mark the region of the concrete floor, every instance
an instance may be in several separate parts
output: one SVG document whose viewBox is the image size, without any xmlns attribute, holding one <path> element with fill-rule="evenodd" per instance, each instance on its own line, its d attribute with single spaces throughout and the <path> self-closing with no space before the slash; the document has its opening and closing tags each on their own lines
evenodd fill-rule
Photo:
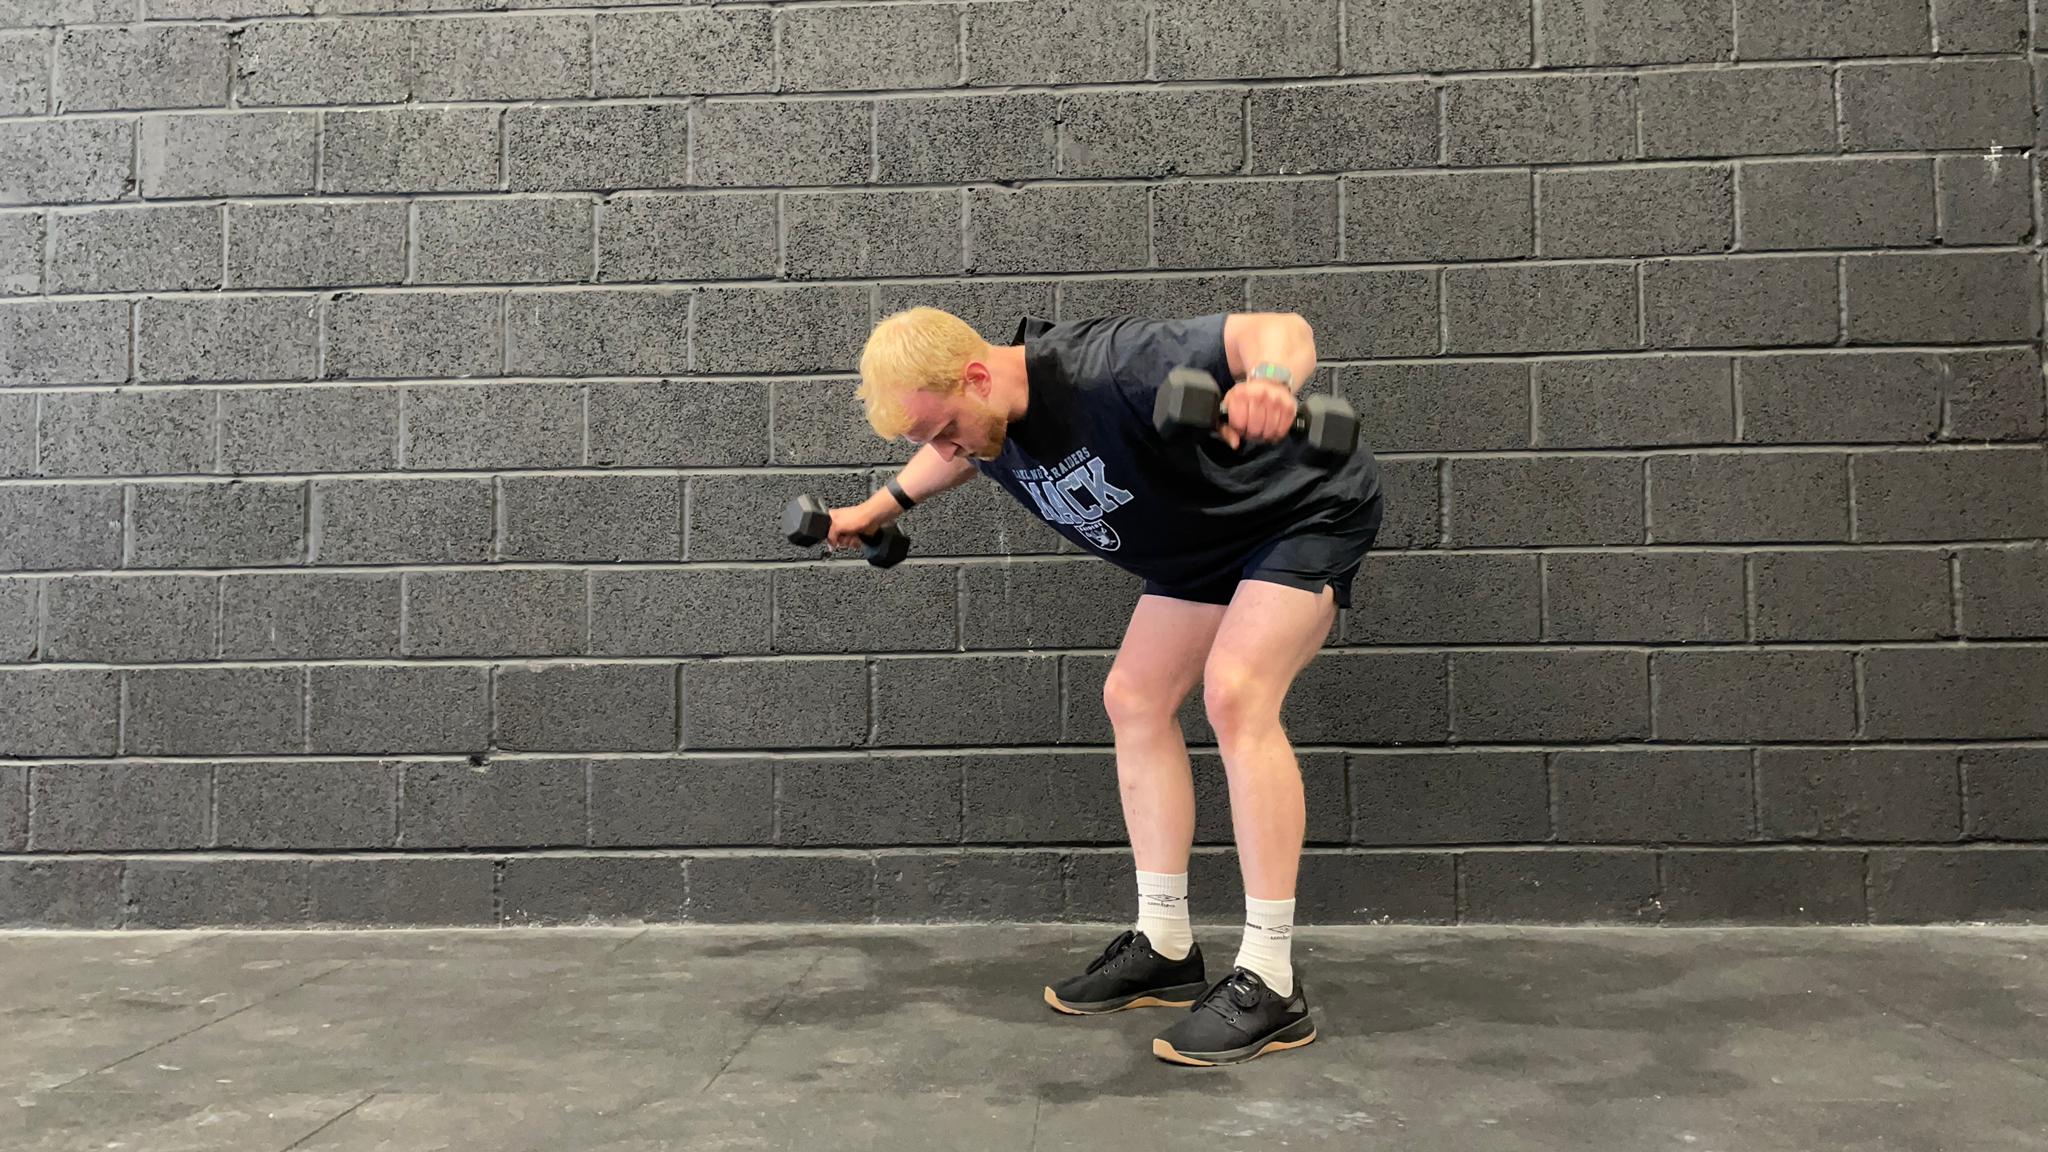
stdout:
<svg viewBox="0 0 2048 1152">
<path fill-rule="evenodd" d="M 1148 1040 L 1172 1018 L 1158 1008 L 1087 1020 L 1058 1016 L 1039 1001 L 1042 983 L 1085 962 L 1108 936 L 1100 929 L 999 927 L 922 929 L 702 929 L 327 933 L 0 934 L 0 1148 L 12 1152 L 282 1152 L 526 1152 L 701 1150 L 1434 1149 L 1465 1151 L 2048 1150 L 2048 930 L 1303 929 L 1296 958 L 1324 1034 L 1316 1044 L 1234 1069 L 1188 1070 L 1155 1061 Z M 1233 930 L 1204 930 L 1212 967 L 1235 954 Z"/>
</svg>

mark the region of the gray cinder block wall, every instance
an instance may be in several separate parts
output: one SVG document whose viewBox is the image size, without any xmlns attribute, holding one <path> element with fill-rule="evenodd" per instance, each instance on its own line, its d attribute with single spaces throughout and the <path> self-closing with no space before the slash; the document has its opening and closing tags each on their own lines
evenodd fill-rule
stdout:
<svg viewBox="0 0 2048 1152">
<path fill-rule="evenodd" d="M 2019 0 L 1051 0 L 438 10 L 436 0 L 0 0 L 0 921 L 68 925 L 1124 918 L 1131 898 L 1100 686 L 1136 587 L 984 487 L 960 491 L 908 518 L 916 557 L 888 574 L 778 541 L 777 512 L 795 492 L 851 500 L 904 457 L 868 434 L 848 396 L 854 354 L 874 318 L 914 302 L 948 306 L 1003 339 L 1021 314 L 1296 308 L 1316 323 L 1328 387 L 1359 404 L 1391 489 L 1385 541 L 1338 633 L 1288 704 L 1311 798 L 1304 921 L 1932 921 L 2048 915 L 2048 536 L 2036 103 L 2048 27 Z M 1200 914 L 1234 919 L 1239 899 L 1220 764 L 1198 748 Z"/>
</svg>

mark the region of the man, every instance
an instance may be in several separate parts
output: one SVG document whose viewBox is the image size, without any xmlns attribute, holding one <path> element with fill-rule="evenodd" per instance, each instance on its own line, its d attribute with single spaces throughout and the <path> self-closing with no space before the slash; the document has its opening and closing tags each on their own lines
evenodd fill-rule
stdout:
<svg viewBox="0 0 2048 1152">
<path fill-rule="evenodd" d="M 1306 822 L 1298 761 L 1281 724 L 1282 704 L 1293 679 L 1321 648 L 1382 519 L 1377 465 L 1363 446 L 1337 467 L 1311 463 L 1299 438 L 1288 438 L 1300 390 L 1318 366 L 1312 327 L 1294 314 L 1238 313 L 1169 320 L 1099 317 L 1055 324 L 1027 316 L 1009 346 L 992 346 L 957 316 L 932 308 L 911 308 L 877 324 L 862 354 L 858 395 L 877 434 L 922 445 L 891 482 L 860 505 L 832 512 L 831 544 L 845 548 L 932 496 L 985 473 L 1077 545 L 1143 578 L 1142 592 L 1103 688 L 1140 897 L 1137 918 L 1084 972 L 1046 987 L 1045 1000 L 1062 1013 L 1093 1014 L 1151 1005 L 1191 1008 L 1153 1041 L 1155 1055 L 1183 1064 L 1230 1064 L 1311 1043 L 1316 1029 L 1290 960 L 1295 888 Z M 1229 973 L 1210 983 L 1188 924 L 1187 869 L 1196 825 L 1192 774 L 1177 711 L 1198 680 L 1225 766 L 1248 909 L 1241 948 Z M 1166 438 L 1152 424 L 1154 396 L 1170 369 L 1185 365 L 1206 372 L 1224 389 L 1224 418 L 1213 435 Z"/>
</svg>

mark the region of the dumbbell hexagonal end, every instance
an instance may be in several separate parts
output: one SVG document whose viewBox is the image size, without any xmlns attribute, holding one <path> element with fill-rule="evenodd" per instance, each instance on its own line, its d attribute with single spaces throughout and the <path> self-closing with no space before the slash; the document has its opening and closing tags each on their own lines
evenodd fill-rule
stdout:
<svg viewBox="0 0 2048 1152">
<path fill-rule="evenodd" d="M 1332 459 L 1348 458 L 1355 452 L 1359 434 L 1359 420 L 1354 410 L 1340 398 L 1318 393 L 1301 402 L 1306 418 L 1305 438 L 1310 451 L 1319 456 Z"/>
<path fill-rule="evenodd" d="M 901 562 L 909 553 L 910 539 L 893 525 L 888 525 L 868 539 L 864 549 L 869 564 L 879 568 L 891 568 Z"/>
<path fill-rule="evenodd" d="M 782 525 L 784 536 L 791 544 L 806 547 L 823 542 L 830 533 L 830 514 L 820 501 L 808 494 L 802 494 L 792 499 L 785 509 Z"/>
</svg>

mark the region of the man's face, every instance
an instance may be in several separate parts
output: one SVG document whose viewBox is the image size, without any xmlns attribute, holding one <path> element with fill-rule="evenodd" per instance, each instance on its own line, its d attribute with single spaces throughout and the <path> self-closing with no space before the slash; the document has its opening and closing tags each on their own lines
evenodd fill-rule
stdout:
<svg viewBox="0 0 2048 1152">
<path fill-rule="evenodd" d="M 963 455 L 976 459 L 991 460 L 1001 453 L 1006 439 L 1007 423 L 987 402 L 980 390 L 970 383 L 959 395 L 945 396 L 922 392 L 915 393 L 906 401 L 913 423 L 905 438 L 916 444 L 928 444 L 945 459 L 949 461 Z"/>
</svg>

